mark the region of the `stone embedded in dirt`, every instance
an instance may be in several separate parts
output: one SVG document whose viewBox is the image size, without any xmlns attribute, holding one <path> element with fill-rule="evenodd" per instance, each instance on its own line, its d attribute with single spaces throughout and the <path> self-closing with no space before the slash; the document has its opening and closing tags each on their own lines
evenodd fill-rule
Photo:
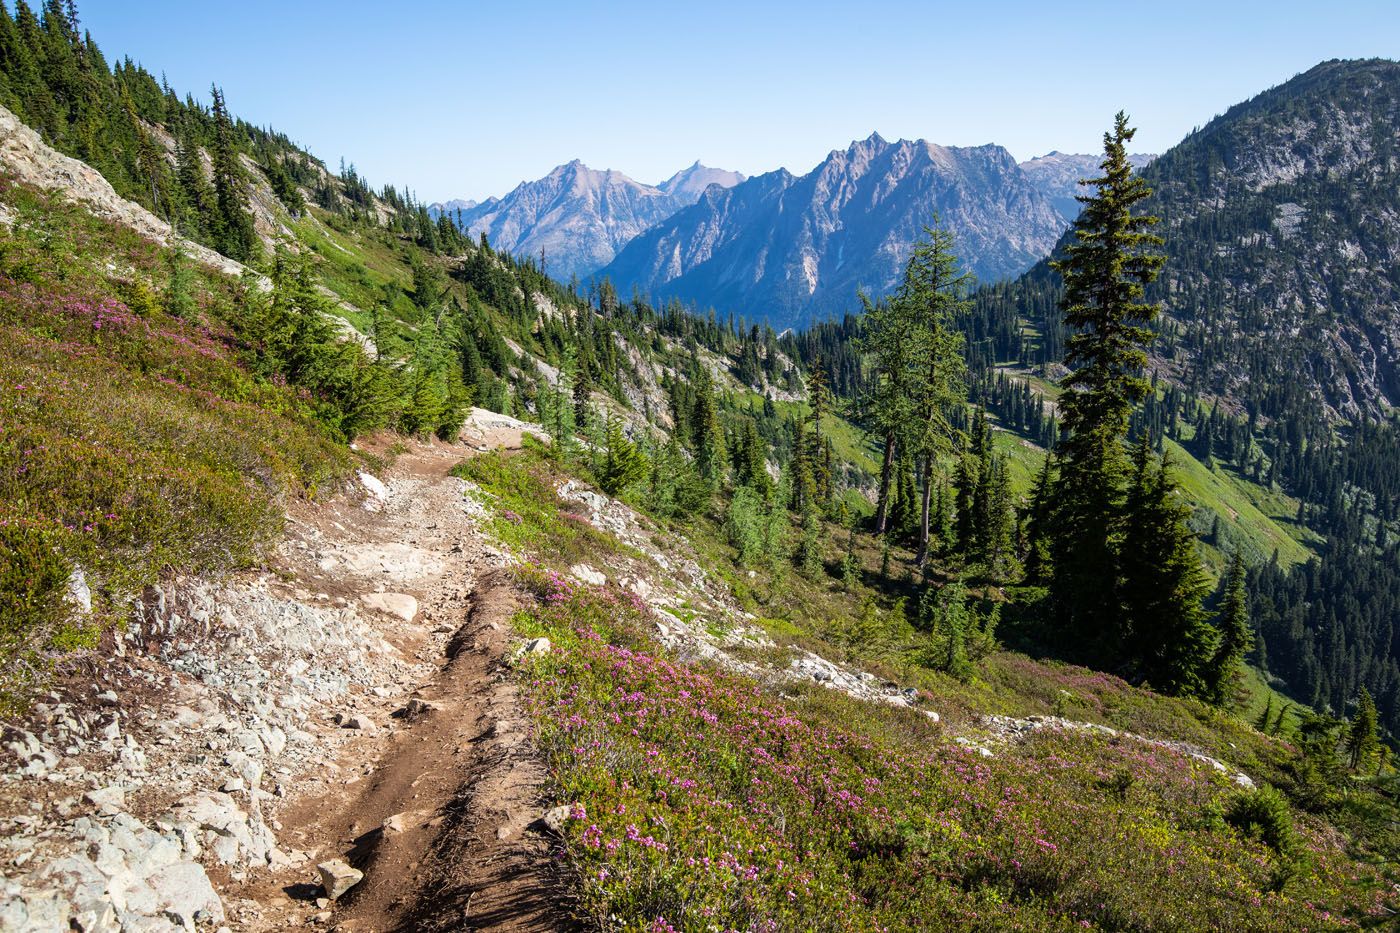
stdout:
<svg viewBox="0 0 1400 933">
<path fill-rule="evenodd" d="M 421 817 L 413 813 L 404 812 L 392 815 L 383 821 L 382 828 L 386 834 L 395 834 L 402 833 L 413 827 Z"/>
<path fill-rule="evenodd" d="M 604 586 L 607 581 L 606 575 L 587 564 L 580 563 L 570 566 L 569 571 L 572 576 L 584 583 L 595 586 Z"/>
<path fill-rule="evenodd" d="M 363 731 L 369 733 L 377 731 L 378 727 L 376 723 L 366 715 L 357 713 L 342 716 L 340 724 L 343 728 Z"/>
<path fill-rule="evenodd" d="M 397 617 L 407 622 L 411 622 L 418 614 L 418 602 L 416 598 L 408 594 L 396 593 L 370 593 L 361 595 L 361 600 L 369 609 Z"/>
<path fill-rule="evenodd" d="M 572 814 L 572 807 L 565 805 L 561 805 L 548 810 L 541 818 L 541 822 L 554 833 L 562 835 L 566 824 Z"/>
<path fill-rule="evenodd" d="M 357 475 L 366 492 L 366 497 L 363 504 L 366 510 L 376 512 L 381 510 L 388 499 L 389 494 L 387 486 L 375 476 L 361 470 Z"/>
<path fill-rule="evenodd" d="M 317 867 L 326 896 L 331 901 L 335 901 L 363 879 L 364 874 L 341 859 L 333 859 L 326 862 L 320 863 Z"/>
<path fill-rule="evenodd" d="M 525 654 L 548 654 L 552 646 L 549 638 L 541 636 L 530 640 L 525 647 Z"/>
<path fill-rule="evenodd" d="M 87 791 L 83 796 L 84 801 L 98 808 L 105 813 L 117 813 L 125 806 L 125 791 L 116 785 L 103 788 Z"/>
<path fill-rule="evenodd" d="M 441 704 L 419 698 L 411 698 L 402 710 L 401 715 L 406 718 L 414 719 L 435 711 L 442 709 Z"/>
</svg>

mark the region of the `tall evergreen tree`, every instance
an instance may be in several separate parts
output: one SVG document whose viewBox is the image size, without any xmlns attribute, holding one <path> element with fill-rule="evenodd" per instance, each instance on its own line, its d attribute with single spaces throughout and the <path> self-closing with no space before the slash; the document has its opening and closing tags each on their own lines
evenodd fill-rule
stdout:
<svg viewBox="0 0 1400 933">
<path fill-rule="evenodd" d="M 726 478 L 727 457 L 724 432 L 720 422 L 717 402 L 708 369 L 702 365 L 697 365 L 694 370 L 694 409 L 691 421 L 696 467 L 702 478 L 714 488 L 720 486 Z"/>
<path fill-rule="evenodd" d="M 1147 184 L 1133 173 L 1126 149 L 1135 134 L 1121 111 L 1106 137 L 1101 176 L 1084 181 L 1095 193 L 1077 198 L 1084 206 L 1074 225 L 1075 237 L 1054 267 L 1064 276 L 1063 322 L 1072 331 L 1066 341 L 1065 362 L 1070 368 L 1059 405 L 1067 435 L 1059 447 L 1059 474 L 1050 547 L 1053 572 L 1050 582 L 1051 610 L 1060 630 L 1092 660 L 1108 663 L 1121 639 L 1117 581 L 1117 552 L 1122 536 L 1123 491 L 1127 465 L 1123 442 L 1133 408 L 1145 396 L 1149 383 L 1141 376 L 1157 306 L 1143 302 L 1144 287 L 1156 277 L 1165 260 L 1152 250 L 1163 242 L 1149 231 L 1158 218 L 1133 214 L 1133 207 L 1151 194 Z"/>
<path fill-rule="evenodd" d="M 1032 492 L 1031 501 L 1025 517 L 1026 558 L 1024 571 L 1027 583 L 1038 585 L 1049 580 L 1052 574 L 1053 563 L 1050 555 L 1051 527 L 1054 503 L 1053 499 L 1056 476 L 1056 459 L 1053 452 L 1048 452 Z"/>
<path fill-rule="evenodd" d="M 1374 758 L 1380 747 L 1377 731 L 1378 716 L 1376 706 L 1368 689 L 1363 686 L 1359 692 L 1356 703 L 1356 713 L 1352 718 L 1345 736 L 1344 745 L 1352 771 L 1365 768 Z"/>
<path fill-rule="evenodd" d="M 895 470 L 900 436 L 906 433 L 914 413 L 913 374 L 911 368 L 913 327 L 915 322 L 907 303 L 882 300 L 873 303 L 863 291 L 859 296 L 863 306 L 865 330 L 859 339 L 859 350 L 870 355 L 873 370 L 869 386 L 861 398 L 863 414 L 871 429 L 881 440 L 883 451 L 874 530 L 877 535 L 886 534 L 892 498 L 897 498 Z"/>
<path fill-rule="evenodd" d="M 911 318 L 909 333 L 913 422 L 909 439 L 921 463 L 922 484 L 916 564 L 922 565 L 929 555 L 932 496 L 939 459 L 953 450 L 957 433 L 948 415 L 965 402 L 963 336 L 955 326 L 970 306 L 965 294 L 972 276 L 962 270 L 954 249 L 953 235 L 943 227 L 925 227 L 925 237 L 915 244 L 899 286 L 891 300 Z"/>
<path fill-rule="evenodd" d="M 243 263 L 256 257 L 259 249 L 252 218 L 245 204 L 246 177 L 235 145 L 233 125 L 226 108 L 222 91 L 217 87 L 212 87 L 215 134 L 212 154 L 216 215 L 214 238 L 216 248 L 227 256 Z"/>
</svg>

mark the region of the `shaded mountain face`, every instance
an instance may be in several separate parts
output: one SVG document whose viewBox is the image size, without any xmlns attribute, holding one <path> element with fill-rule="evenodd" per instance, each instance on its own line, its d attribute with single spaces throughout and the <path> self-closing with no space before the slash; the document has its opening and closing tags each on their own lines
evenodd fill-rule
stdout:
<svg viewBox="0 0 1400 933">
<path fill-rule="evenodd" d="M 1078 216 L 1081 206 L 1075 197 L 1085 192 L 1079 180 L 1098 176 L 1102 154 L 1070 154 L 1053 151 L 1045 155 L 1020 163 L 1020 167 L 1034 186 L 1047 196 L 1066 223 L 1070 223 Z M 1142 169 L 1157 156 L 1151 154 L 1129 154 L 1129 161 L 1135 169 Z"/>
<path fill-rule="evenodd" d="M 1376 416 L 1400 403 L 1400 62 L 1374 60 L 1325 63 L 1226 112 L 1151 164 L 1144 173 L 1156 191 L 1144 208 L 1162 217 L 1168 263 L 1154 291 L 1176 328 L 1160 352 L 1203 389 L 1270 412 L 1288 395 L 1307 391 L 1330 417 Z"/>
<path fill-rule="evenodd" d="M 923 141 L 888 142 L 874 135 L 831 154 L 811 172 L 799 178 L 784 170 L 764 174 L 727 189 L 709 188 L 696 202 L 630 242 L 604 271 L 624 292 L 634 285 L 658 297 L 674 297 L 784 327 L 797 326 L 857 308 L 857 288 L 880 294 L 892 289 L 915 240 L 937 214 L 954 233 L 966 267 L 983 280 L 998 280 L 1019 274 L 1048 252 L 1066 224 L 1047 199 L 1024 176 L 1006 149 L 992 145 L 968 148 L 943 147 Z"/>
<path fill-rule="evenodd" d="M 432 206 L 433 215 L 445 213 L 474 237 L 484 232 L 494 247 L 522 256 L 543 257 L 549 273 L 562 278 L 587 276 L 610 262 L 620 247 L 635 236 L 696 199 L 709 184 L 734 184 L 744 176 L 695 163 L 659 186 L 644 185 L 617 171 L 597 171 L 576 160 L 558 167 L 540 180 L 523 183 L 501 199 L 491 198 L 478 205 L 471 202 L 450 202 Z"/>
<path fill-rule="evenodd" d="M 1140 173 L 1154 191 L 1138 211 L 1160 217 L 1166 265 L 1147 295 L 1162 307 L 1161 334 L 1153 349 L 1155 371 L 1199 395 L 1221 399 L 1229 410 L 1291 421 L 1376 418 L 1400 404 L 1400 62 L 1373 60 L 1325 63 L 1232 108 L 1147 165 Z M 1056 362 L 1065 335 L 1058 308 L 1060 278 L 1044 261 L 1007 288 L 983 291 L 978 300 L 1002 334 L 1019 332 L 1018 316 L 1030 319 L 1045 336 L 1047 359 Z"/>
</svg>

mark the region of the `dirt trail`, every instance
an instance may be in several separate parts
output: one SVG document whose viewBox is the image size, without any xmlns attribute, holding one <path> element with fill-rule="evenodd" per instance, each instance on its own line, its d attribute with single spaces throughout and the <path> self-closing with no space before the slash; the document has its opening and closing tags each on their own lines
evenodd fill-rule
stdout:
<svg viewBox="0 0 1400 933">
<path fill-rule="evenodd" d="M 469 452 L 468 446 L 414 445 L 383 476 L 389 489 L 381 510 L 309 510 L 292 518 L 323 546 L 329 538 L 363 555 L 407 545 L 427 563 L 418 579 L 397 589 L 418 599 L 422 616 L 439 633 L 453 632 L 435 674 L 376 715 L 388 727 L 343 746 L 338 771 L 292 795 L 278 810 L 279 839 L 312 857 L 300 867 L 259 873 L 240 887 L 225 888 L 226 900 L 240 904 L 238 929 L 277 930 L 308 923 L 356 933 L 429 930 L 547 931 L 567 927 L 547 831 L 540 825 L 542 770 L 531 753 L 506 660 L 511 647 L 509 620 L 517 606 L 515 589 L 463 509 L 461 486 L 447 472 Z M 332 905 L 322 900 L 315 864 L 338 857 L 364 872 L 364 879 Z M 298 582 L 326 592 L 364 590 L 356 581 L 309 564 L 296 568 Z M 477 448 L 519 445 L 519 432 L 500 426 L 480 427 L 468 440 Z M 389 638 L 400 651 L 421 651 L 440 642 L 414 637 L 414 626 L 403 626 L 403 642 Z"/>
</svg>

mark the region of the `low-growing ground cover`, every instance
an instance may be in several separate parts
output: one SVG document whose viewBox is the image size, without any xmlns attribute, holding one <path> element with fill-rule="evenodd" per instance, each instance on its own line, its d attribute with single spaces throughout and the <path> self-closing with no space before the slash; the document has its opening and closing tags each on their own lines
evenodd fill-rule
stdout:
<svg viewBox="0 0 1400 933">
<path fill-rule="evenodd" d="M 492 535 L 514 550 L 566 564 L 627 552 L 642 556 L 626 548 L 612 536 L 601 533 L 592 526 L 587 517 L 559 499 L 555 488 L 561 477 L 551 466 L 543 447 L 527 437 L 525 451 L 512 454 L 497 450 L 466 460 L 453 470 L 453 475 L 473 483 L 491 507 L 488 528 Z"/>
<path fill-rule="evenodd" d="M 168 570 L 215 571 L 250 564 L 281 527 L 280 495 L 312 493 L 348 474 L 351 455 L 314 422 L 312 400 L 277 379 L 256 376 L 247 365 L 249 352 L 226 321 L 239 301 L 240 284 L 186 262 L 176 268 L 155 244 L 32 190 L 4 183 L 0 198 L 12 222 L 0 235 L 0 661 L 0 706 L 19 702 L 51 651 L 90 645 L 104 624 L 120 619 L 130 596 Z"/>
<path fill-rule="evenodd" d="M 781 697 L 754 681 L 676 662 L 651 639 L 647 609 L 629 593 L 583 586 L 542 569 L 521 574 L 540 601 L 520 622 L 528 633 L 549 635 L 554 650 L 525 661 L 526 697 L 559 799 L 573 808 L 563 832 L 566 856 L 577 873 L 581 910 L 599 927 L 635 930 L 1119 929 L 1324 930 L 1382 921 L 1387 888 L 1369 869 L 1352 863 L 1323 824 L 1270 823 L 1268 792 L 1243 791 L 1212 769 L 1175 752 L 1124 739 L 1050 731 L 988 757 L 953 742 L 920 712 L 864 703 L 821 688 L 791 690 Z"/>
<path fill-rule="evenodd" d="M 707 513 L 657 533 L 661 549 L 693 551 L 715 580 L 733 587 L 778 645 L 730 652 L 752 663 L 780 669 L 806 649 L 918 689 L 916 709 L 851 700 L 839 691 L 779 679 L 763 684 L 669 655 L 654 638 L 656 620 L 632 592 L 587 586 L 545 569 L 521 574 L 539 603 L 516 619 L 522 635 L 548 635 L 553 651 L 528 657 L 521 671 L 537 734 L 552 769 L 555 802 L 573 808 L 563 836 L 587 920 L 606 929 L 967 929 L 1304 930 L 1385 926 L 1397 895 L 1374 830 L 1338 832 L 1372 796 L 1343 790 L 1339 806 L 1305 813 L 1268 785 L 1292 791 L 1300 782 L 1298 750 L 1222 710 L 1136 688 L 1111 675 L 1002 650 L 982 660 L 970 676 L 956 677 L 923 663 L 930 642 L 872 580 L 879 556 L 856 538 L 865 583 L 845 584 L 828 572 L 814 579 L 767 565 L 747 574 L 730 551 L 717 515 Z M 562 570 L 581 551 L 548 546 L 576 534 L 577 519 L 551 493 L 568 475 L 544 450 L 475 458 L 458 473 L 475 481 L 496 511 L 489 525 L 536 558 Z M 1251 792 L 1190 754 L 1126 736 L 1047 730 L 1007 742 L 983 720 L 988 714 L 1058 716 L 1191 746 L 1251 775 L 1261 788 Z M 596 566 L 609 570 L 609 534 L 589 535 Z M 845 541 L 832 534 L 832 558 Z"/>
</svg>

